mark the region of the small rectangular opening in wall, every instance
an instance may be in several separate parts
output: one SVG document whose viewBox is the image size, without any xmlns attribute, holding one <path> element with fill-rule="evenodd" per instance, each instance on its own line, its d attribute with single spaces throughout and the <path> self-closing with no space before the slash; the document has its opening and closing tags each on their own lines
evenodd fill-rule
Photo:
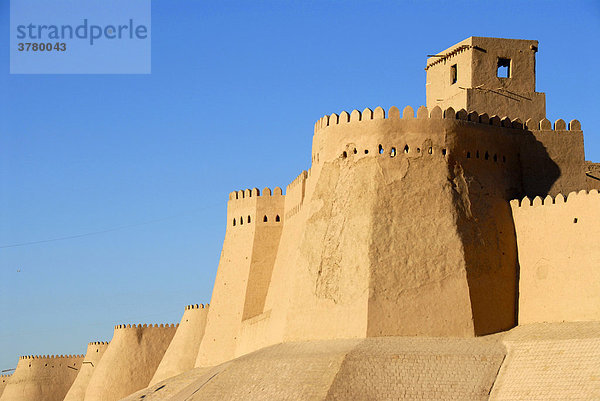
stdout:
<svg viewBox="0 0 600 401">
<path fill-rule="evenodd" d="M 498 59 L 497 70 L 497 77 L 502 78 L 510 78 L 511 74 L 511 59 L 505 58 L 500 58 Z"/>
<path fill-rule="evenodd" d="M 455 84 L 457 81 L 457 65 L 455 64 L 451 66 L 450 71 L 450 76 L 451 84 Z"/>
</svg>

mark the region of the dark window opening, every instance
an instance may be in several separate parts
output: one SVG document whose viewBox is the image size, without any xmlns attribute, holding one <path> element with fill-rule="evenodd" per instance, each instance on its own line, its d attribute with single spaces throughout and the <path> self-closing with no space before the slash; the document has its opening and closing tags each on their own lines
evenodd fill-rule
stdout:
<svg viewBox="0 0 600 401">
<path fill-rule="evenodd" d="M 404 153 L 409 153 L 409 146 L 407 145 L 405 145 L 404 149 Z"/>
<path fill-rule="evenodd" d="M 455 64 L 451 66 L 450 71 L 450 80 L 451 84 L 453 84 L 457 83 L 457 65 Z"/>
<path fill-rule="evenodd" d="M 497 77 L 502 78 L 510 78 L 511 76 L 511 59 L 505 58 L 500 58 L 498 59 L 497 70 Z"/>
<path fill-rule="evenodd" d="M 243 225 L 243 217 L 240 217 L 240 225 Z"/>
<path fill-rule="evenodd" d="M 442 149 L 442 154 L 445 156 L 447 152 L 446 149 Z"/>
<path fill-rule="evenodd" d="M 247 221 L 249 223 L 251 223 L 251 217 L 249 214 Z"/>
<path fill-rule="evenodd" d="M 347 158 L 347 153 L 345 150 L 342 155 L 343 158 Z"/>
<path fill-rule="evenodd" d="M 354 155 L 355 154 L 357 154 L 357 150 L 355 147 L 353 150 Z"/>
<path fill-rule="evenodd" d="M 494 162 L 497 162 L 498 160 L 498 158 L 496 154 L 494 154 L 493 159 Z"/>
<path fill-rule="evenodd" d="M 573 223 L 577 223 L 578 221 L 578 219 L 576 218 L 574 218 Z"/>
<path fill-rule="evenodd" d="M 502 156 L 502 161 L 505 162 L 506 162 L 506 156 Z"/>
<path fill-rule="evenodd" d="M 489 158 L 489 152 L 488 154 L 487 150 L 484 156 L 485 160 L 488 160 Z"/>
<path fill-rule="evenodd" d="M 265 215 L 263 219 L 263 222 L 268 222 L 268 219 L 266 215 Z"/>
<path fill-rule="evenodd" d="M 470 159 L 468 158 L 471 158 L 471 156 L 470 152 L 467 152 L 466 157 L 466 158 Z"/>
<path fill-rule="evenodd" d="M 417 153 L 420 153 L 421 151 L 421 149 L 419 148 L 417 148 Z"/>
<path fill-rule="evenodd" d="M 384 151 L 382 145 L 380 144 L 378 148 L 379 150 L 379 154 L 383 154 Z"/>
<path fill-rule="evenodd" d="M 479 151 L 477 151 L 476 154 L 476 158 L 479 158 Z"/>
<path fill-rule="evenodd" d="M 275 221 L 278 222 L 280 222 L 280 216 L 278 215 L 276 215 Z"/>
<path fill-rule="evenodd" d="M 233 222 L 233 226 L 236 226 L 236 220 L 234 217 Z"/>
<path fill-rule="evenodd" d="M 368 154 L 368 150 L 366 148 L 364 151 L 365 154 Z"/>
<path fill-rule="evenodd" d="M 433 152 L 433 151 L 432 147 L 429 147 L 428 152 L 428 154 L 432 154 Z"/>
<path fill-rule="evenodd" d="M 396 151 L 395 147 L 393 147 L 391 148 L 390 157 L 395 157 L 396 155 Z"/>
</svg>

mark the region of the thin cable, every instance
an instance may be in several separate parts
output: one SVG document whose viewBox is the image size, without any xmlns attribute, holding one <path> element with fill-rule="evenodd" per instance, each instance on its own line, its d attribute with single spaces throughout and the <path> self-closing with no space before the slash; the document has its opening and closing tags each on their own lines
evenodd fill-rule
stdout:
<svg viewBox="0 0 600 401">
<path fill-rule="evenodd" d="M 193 212 L 189 212 L 167 217 L 144 222 L 125 225 L 118 226 L 102 230 L 67 236 L 41 240 L 24 242 L 4 245 L 0 245 L 0 249 L 12 248 L 17 247 L 46 243 L 67 240 L 102 234 L 140 226 L 148 225 L 185 216 L 195 213 L 201 210 L 205 210 L 214 206 L 213 205 L 200 209 L 198 209 Z"/>
</svg>

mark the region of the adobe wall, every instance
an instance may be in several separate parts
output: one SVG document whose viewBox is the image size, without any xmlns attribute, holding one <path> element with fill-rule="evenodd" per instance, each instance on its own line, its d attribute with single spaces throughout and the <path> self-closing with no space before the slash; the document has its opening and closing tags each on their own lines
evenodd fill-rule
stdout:
<svg viewBox="0 0 600 401">
<path fill-rule="evenodd" d="M 519 324 L 538 322 L 552 322 L 586 320 L 600 320 L 600 271 L 598 263 L 600 259 L 600 249 L 597 242 L 600 237 L 600 196 L 597 190 L 573 192 L 565 199 L 562 194 L 552 197 L 517 200 L 511 201 L 516 230 L 520 268 L 519 291 Z"/>
<path fill-rule="evenodd" d="M 525 124 L 532 135 L 526 138 L 521 145 L 520 156 L 523 179 L 523 194 L 531 197 L 538 196 L 554 195 L 576 191 L 586 188 L 585 161 L 583 135 L 580 122 L 572 119 L 568 124 L 563 120 L 558 118 L 553 125 L 547 118 L 540 121 L 528 120 Z M 544 153 L 548 156 L 541 158 Z"/>
<path fill-rule="evenodd" d="M 85 401 L 116 401 L 132 393 L 148 386 L 176 331 L 176 325 L 137 325 L 121 325 L 115 326 L 113 338 L 105 351 L 90 380 L 85 393 Z"/>
<path fill-rule="evenodd" d="M 196 366 L 211 366 L 233 358 L 235 354 L 239 332 L 241 328 L 242 320 L 258 315 L 262 312 L 284 222 L 284 207 L 285 199 L 280 188 L 276 188 L 272 191 L 266 187 L 262 193 L 256 189 L 230 193 L 227 211 L 227 228 L 211 301 L 211 305 L 207 318 L 205 334 L 199 349 Z"/>
<path fill-rule="evenodd" d="M 330 222 L 338 215 L 350 240 L 357 242 L 335 248 L 343 261 L 337 265 L 320 260 L 321 244 L 341 242 L 336 238 L 320 238 L 313 243 L 302 244 L 302 253 L 314 256 L 324 271 L 334 271 L 331 286 L 336 287 L 335 275 L 355 277 L 357 290 L 365 291 L 363 278 L 368 284 L 368 330 L 362 335 L 443 335 L 462 336 L 488 333 L 512 327 L 514 318 L 516 251 L 511 242 L 512 221 L 506 200 L 522 189 L 518 169 L 518 151 L 523 129 L 513 128 L 513 122 L 494 117 L 479 121 L 479 115 L 436 108 L 430 112 L 423 106 L 416 113 L 408 106 L 401 115 L 394 106 L 386 116 L 381 108 L 325 117 L 317 126 L 315 152 L 323 166 L 312 202 L 324 214 L 320 222 L 313 213 L 313 220 L 331 234 Z M 366 278 L 343 272 L 343 267 L 353 271 L 352 262 L 346 267 L 345 257 L 367 268 Z M 329 311 L 323 313 L 322 319 L 307 318 L 305 323 L 317 326 L 340 313 Z M 307 291 L 294 297 L 303 301 L 303 314 L 310 314 L 305 301 L 311 295 Z M 329 213 L 320 205 L 341 204 L 343 208 Z M 349 223 L 354 215 L 367 226 L 353 228 Z M 363 261 L 357 255 L 364 240 L 368 245 Z M 316 276 L 296 281 L 313 283 L 321 278 Z M 497 241 L 480 241 L 488 234 L 498 237 Z M 498 308 L 505 313 L 489 313 L 490 308 Z M 319 237 L 312 233 L 302 239 Z M 355 211 L 345 209 L 354 203 Z M 313 223 L 309 217 L 307 232 Z M 342 305 L 335 299 L 335 309 Z M 333 179 L 324 178 L 326 171 Z M 310 326 L 308 333 L 318 329 Z"/>
<path fill-rule="evenodd" d="M 586 160 L 586 173 L 587 189 L 589 190 L 596 189 L 600 190 L 600 163 L 593 163 Z"/>
<path fill-rule="evenodd" d="M 20 357 L 16 369 L 7 382 L 0 400 L 5 401 L 62 401 L 76 378 L 81 366 L 84 355 L 57 355 L 55 356 L 24 356 Z"/>
<path fill-rule="evenodd" d="M 89 342 L 86 353 L 80 370 L 75 380 L 66 395 L 63 401 L 83 401 L 85 397 L 85 393 L 90 380 L 104 353 L 108 346 L 109 342 Z"/>
<path fill-rule="evenodd" d="M 175 334 L 160 363 L 149 385 L 153 385 L 161 381 L 189 370 L 194 367 L 200 344 L 204 335 L 206 320 L 209 309 L 209 305 L 198 304 L 186 306 L 180 323 Z"/>
<path fill-rule="evenodd" d="M 517 256 L 514 224 L 508 200 L 530 193 L 552 193 L 568 188 L 578 188 L 585 182 L 582 133 L 577 119 L 567 125 L 560 119 L 553 126 L 546 120 L 535 122 L 463 111 L 419 108 L 416 113 L 408 106 L 402 113 L 394 106 L 387 114 L 380 108 L 322 117 L 315 125 L 311 169 L 302 173 L 288 186 L 285 207 L 286 220 L 272 274 L 271 282 L 262 314 L 243 321 L 235 355 L 241 355 L 261 347 L 283 341 L 389 335 L 480 335 L 510 328 L 516 324 Z"/>
<path fill-rule="evenodd" d="M 1 396 L 3 392 L 11 375 L 6 375 L 2 374 L 1 376 L 0 374 L 0 396 Z"/>
<path fill-rule="evenodd" d="M 291 301 L 294 297 L 293 286 L 298 276 L 296 272 L 297 260 L 299 253 L 298 241 L 302 235 L 305 224 L 306 212 L 303 204 L 311 189 L 313 168 L 298 175 L 286 188 L 284 211 L 285 222 L 271 276 L 271 280 L 266 297 L 262 313 L 252 318 L 242 321 L 240 333 L 237 341 L 236 356 L 240 356 L 257 349 L 283 341 L 286 323 L 290 313 L 289 308 Z"/>
</svg>

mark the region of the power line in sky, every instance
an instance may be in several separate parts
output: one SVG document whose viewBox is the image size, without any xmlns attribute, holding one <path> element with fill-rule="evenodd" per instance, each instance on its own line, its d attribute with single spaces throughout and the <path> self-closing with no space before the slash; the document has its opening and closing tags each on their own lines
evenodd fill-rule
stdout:
<svg viewBox="0 0 600 401">
<path fill-rule="evenodd" d="M 0 249 L 12 248 L 33 245 L 67 240 L 74 239 L 96 235 L 142 226 L 182 217 L 190 215 L 199 211 L 208 209 L 216 205 L 210 205 L 210 206 L 188 212 L 149 221 L 125 225 L 117 226 L 106 229 L 78 234 L 66 236 L 40 240 L 23 242 L 11 244 L 0 245 Z"/>
</svg>

